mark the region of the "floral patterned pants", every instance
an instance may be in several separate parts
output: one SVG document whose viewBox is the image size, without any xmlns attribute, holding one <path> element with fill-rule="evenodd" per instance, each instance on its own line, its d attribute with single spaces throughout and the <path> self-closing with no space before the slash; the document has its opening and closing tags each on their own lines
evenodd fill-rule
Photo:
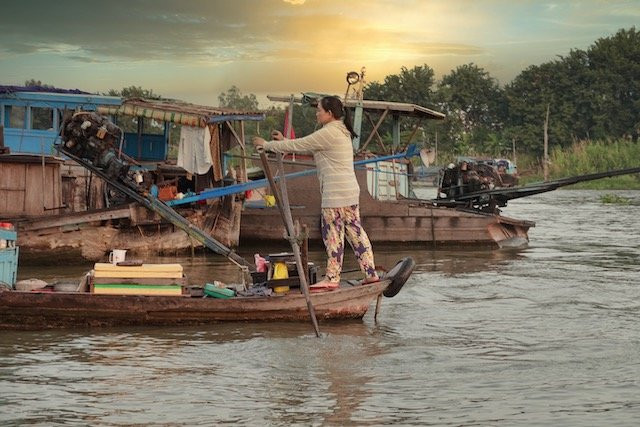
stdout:
<svg viewBox="0 0 640 427">
<path fill-rule="evenodd" d="M 346 234 L 347 239 L 353 249 L 361 269 L 365 273 L 367 278 L 376 276 L 375 266 L 372 248 L 367 234 L 362 227 L 358 204 L 346 207 L 334 208 L 323 208 L 321 215 L 321 230 L 328 257 L 326 273 L 326 279 L 332 282 L 339 282 L 344 254 L 344 239 Z"/>
</svg>

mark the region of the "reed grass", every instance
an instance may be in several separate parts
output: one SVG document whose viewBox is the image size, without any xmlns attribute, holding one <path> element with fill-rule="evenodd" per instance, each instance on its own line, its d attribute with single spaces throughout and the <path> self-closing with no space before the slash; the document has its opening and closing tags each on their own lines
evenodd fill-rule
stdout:
<svg viewBox="0 0 640 427">
<path fill-rule="evenodd" d="M 628 198 L 614 194 L 608 193 L 600 196 L 600 199 L 603 204 L 629 205 L 632 201 Z"/>
<path fill-rule="evenodd" d="M 640 142 L 634 142 L 626 140 L 616 140 L 614 141 L 579 141 L 567 149 L 554 148 L 550 153 L 549 178 L 551 180 L 567 177 L 627 168 L 640 167 Z M 573 185 L 571 188 L 582 189 L 640 189 L 640 174 L 634 174 L 596 180 Z M 521 178 L 521 185 L 526 183 L 543 181 L 542 162 L 540 162 L 535 173 Z"/>
</svg>

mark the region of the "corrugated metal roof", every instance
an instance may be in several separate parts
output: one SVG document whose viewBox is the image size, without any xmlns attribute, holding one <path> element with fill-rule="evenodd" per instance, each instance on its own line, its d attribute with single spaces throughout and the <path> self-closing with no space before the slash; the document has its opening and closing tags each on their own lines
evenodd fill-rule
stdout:
<svg viewBox="0 0 640 427">
<path fill-rule="evenodd" d="M 441 120 L 445 119 L 445 114 L 415 104 L 394 102 L 369 100 L 363 100 L 362 102 L 364 111 L 383 111 L 388 109 L 390 113 L 398 113 L 405 116 L 410 116 L 414 117 Z M 357 100 L 349 99 L 345 102 L 348 107 L 355 107 L 358 102 Z"/>
<path fill-rule="evenodd" d="M 442 113 L 414 104 L 385 101 L 367 100 L 362 100 L 363 110 L 371 112 L 381 112 L 388 109 L 390 113 L 397 113 L 404 116 L 437 120 L 443 120 L 446 116 Z M 293 101 L 297 103 L 305 103 L 326 95 L 311 93 L 304 93 L 302 97 L 293 97 Z M 267 98 L 272 101 L 289 102 L 292 96 L 286 96 L 268 95 Z M 352 99 L 348 99 L 345 104 L 349 107 L 354 108 L 359 101 Z"/>
</svg>

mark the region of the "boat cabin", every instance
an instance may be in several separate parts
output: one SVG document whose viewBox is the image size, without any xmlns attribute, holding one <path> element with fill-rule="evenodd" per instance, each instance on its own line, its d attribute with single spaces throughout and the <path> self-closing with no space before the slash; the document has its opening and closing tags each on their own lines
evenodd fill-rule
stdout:
<svg viewBox="0 0 640 427">
<path fill-rule="evenodd" d="M 78 90 L 71 90 L 33 86 L 26 87 L 20 86 L 0 86 L 0 124 L 3 128 L 4 146 L 13 153 L 47 155 L 55 155 L 54 142 L 57 140 L 64 115 L 73 112 L 81 110 L 88 111 L 95 111 L 99 105 L 120 105 L 122 101 L 120 97 L 106 96 L 92 94 Z"/>
<path fill-rule="evenodd" d="M 166 179 L 173 179 L 172 184 L 177 190 L 161 199 L 172 200 L 179 189 L 177 184 L 179 176 L 193 176 L 195 181 L 187 190 L 194 192 L 213 187 L 224 186 L 223 180 L 228 172 L 228 159 L 225 152 L 238 145 L 242 153 L 245 153 L 244 121 L 264 121 L 264 114 L 260 112 L 245 112 L 226 108 L 205 106 L 170 100 L 152 100 L 137 98 L 130 98 L 115 106 L 100 106 L 97 112 L 113 118 L 113 122 L 124 131 L 124 139 L 121 152 L 138 163 L 143 170 L 154 171 L 162 186 Z M 168 162 L 170 144 L 177 145 L 177 160 Z M 240 162 L 239 181 L 246 181 L 246 162 Z"/>
<path fill-rule="evenodd" d="M 412 142 L 421 126 L 425 120 L 444 120 L 445 114 L 415 104 L 372 100 L 367 100 L 356 97 L 347 99 L 345 103 L 346 107 L 353 109 L 353 124 L 354 130 L 359 136 L 353 139 L 353 147 L 356 158 L 367 158 L 377 155 L 393 155 L 405 151 Z M 381 161 L 367 165 L 367 188 L 372 197 L 377 200 L 394 200 L 401 198 L 411 197 L 412 191 L 411 178 L 413 174 L 413 165 L 409 159 L 396 159 L 389 161 Z M 312 93 L 303 93 L 302 96 L 267 96 L 270 101 L 289 102 L 289 117 L 293 116 L 292 112 L 294 103 L 315 107 L 318 101 L 323 95 Z M 385 143 L 379 132 L 382 125 L 390 123 L 392 131 L 392 143 Z M 404 140 L 401 135 L 401 119 L 413 119 L 411 133 Z M 362 136 L 363 123 L 365 119 L 372 129 L 366 137 Z M 374 152 L 370 151 L 374 138 L 377 142 L 377 147 Z"/>
</svg>

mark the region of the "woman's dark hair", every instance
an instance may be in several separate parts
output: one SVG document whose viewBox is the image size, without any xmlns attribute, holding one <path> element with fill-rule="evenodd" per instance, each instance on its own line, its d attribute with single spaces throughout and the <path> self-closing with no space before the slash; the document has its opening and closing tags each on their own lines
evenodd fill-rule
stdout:
<svg viewBox="0 0 640 427">
<path fill-rule="evenodd" d="M 343 103 L 338 97 L 334 96 L 328 96 L 321 98 L 320 102 L 322 107 L 326 111 L 331 112 L 334 118 L 339 119 L 344 116 L 343 123 L 344 121 L 345 126 L 351 135 L 351 138 L 355 138 L 358 136 L 353 129 L 351 114 L 349 109 L 343 107 Z"/>
</svg>

